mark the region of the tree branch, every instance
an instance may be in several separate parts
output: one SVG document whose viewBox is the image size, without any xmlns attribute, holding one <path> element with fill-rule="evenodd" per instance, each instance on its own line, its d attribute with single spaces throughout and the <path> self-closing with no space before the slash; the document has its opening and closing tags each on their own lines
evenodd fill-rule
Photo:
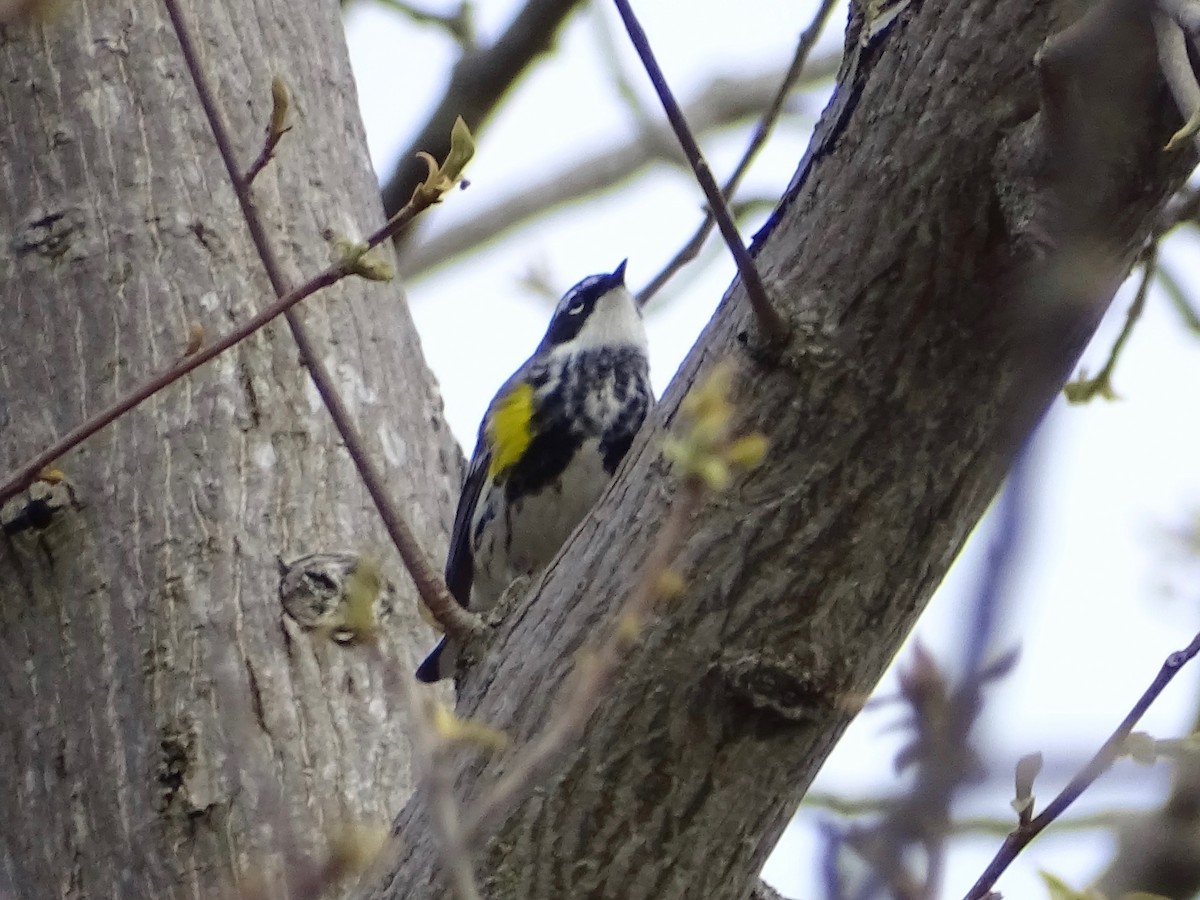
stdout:
<svg viewBox="0 0 1200 900">
<path fill-rule="evenodd" d="M 702 888 L 709 900 L 744 898 L 804 789 L 851 716 L 845 700 L 869 692 L 992 497 L 1031 428 L 1056 396 L 1169 197 L 1186 179 L 1189 156 L 1161 152 L 1178 119 L 1157 71 L 1152 33 L 1146 21 L 1092 45 L 1094 57 L 1113 65 L 1111 78 L 1074 77 L 1062 96 L 1047 96 L 1032 62 L 1056 24 L 1051 6 L 1008 0 L 924 0 L 863 42 L 863 4 L 854 4 L 841 80 L 791 187 L 755 240 L 757 265 L 770 274 L 774 297 L 803 338 L 774 365 L 762 365 L 743 339 L 754 323 L 737 282 L 636 440 L 616 480 L 530 595 L 498 625 L 487 652 L 459 681 L 459 708 L 526 742 L 550 717 L 546 687 L 567 678 L 578 652 L 627 595 L 669 513 L 655 447 L 691 382 L 714 357 L 733 355 L 743 376 L 733 400 L 740 427 L 760 428 L 771 442 L 768 463 L 703 507 L 679 557 L 689 566 L 689 588 L 623 661 L 619 680 L 574 746 L 562 772 L 507 817 L 487 851 L 482 867 L 510 895 L 536 900 L 565 894 L 602 896 L 617 884 L 625 900 L 680 900 Z M 417 829 L 378 896 L 419 900 L 435 896 L 436 849 Z M 456 786 L 469 809 L 495 775 L 480 762 L 463 769 Z M 406 808 L 396 825 L 404 830 L 414 814 Z"/>
<path fill-rule="evenodd" d="M 407 149 L 401 154 L 395 170 L 383 188 L 383 202 L 386 214 L 390 217 L 402 208 L 424 176 L 424 167 L 414 156 L 424 150 L 440 160 L 449 149 L 448 136 L 455 119 L 461 116 L 473 132 L 479 130 L 490 117 L 505 94 L 536 58 L 548 51 L 557 32 L 570 13 L 580 5 L 581 0 L 529 0 L 491 47 L 467 51 L 455 65 L 442 99 Z"/>
<path fill-rule="evenodd" d="M 652 162 L 684 163 L 674 144 L 669 126 L 656 124 L 651 131 L 641 131 L 627 141 L 614 142 L 573 159 L 547 174 L 534 176 L 501 199 L 461 221 L 427 234 L 401 249 L 398 268 L 401 279 L 413 280 L 552 210 L 612 188 L 632 178 Z M 768 107 L 781 77 L 776 71 L 746 78 L 716 78 L 698 92 L 685 106 L 685 114 L 699 134 L 716 131 L 755 115 Z M 813 61 L 796 87 L 807 87 L 832 76 L 837 70 L 840 54 L 831 54 Z"/>
<path fill-rule="evenodd" d="M 1023 849 L 1043 830 L 1053 822 L 1098 778 L 1103 774 L 1120 755 L 1126 740 L 1139 720 L 1181 669 L 1200 652 L 1200 632 L 1187 647 L 1170 655 L 1164 663 L 1155 678 L 1122 721 L 1089 762 L 1046 807 L 1043 812 L 1031 820 L 1028 824 L 1011 832 L 992 861 L 965 896 L 965 900 L 984 900 L 999 877 Z"/>
</svg>

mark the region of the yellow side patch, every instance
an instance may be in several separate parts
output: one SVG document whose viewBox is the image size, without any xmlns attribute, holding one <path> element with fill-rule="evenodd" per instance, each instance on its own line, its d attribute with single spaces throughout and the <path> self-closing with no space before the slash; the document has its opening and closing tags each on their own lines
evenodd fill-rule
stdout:
<svg viewBox="0 0 1200 900">
<path fill-rule="evenodd" d="M 494 479 L 501 476 L 519 461 L 531 443 L 533 436 L 532 424 L 534 391 L 531 385 L 523 382 L 512 389 L 497 401 L 485 424 L 485 437 L 491 452 L 489 476 Z"/>
</svg>

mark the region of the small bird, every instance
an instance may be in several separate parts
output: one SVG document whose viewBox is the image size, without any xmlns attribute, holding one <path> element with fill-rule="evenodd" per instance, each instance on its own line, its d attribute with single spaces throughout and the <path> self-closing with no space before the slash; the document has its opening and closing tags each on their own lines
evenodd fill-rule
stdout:
<svg viewBox="0 0 1200 900">
<path fill-rule="evenodd" d="M 487 408 L 458 503 L 445 571 L 448 589 L 461 605 L 478 612 L 492 606 L 515 578 L 544 568 L 599 498 L 629 448 L 652 403 L 646 334 L 637 302 L 624 285 L 625 260 L 612 273 L 588 276 L 569 290 L 557 304 L 546 333 L 533 355 L 504 383 Z M 434 682 L 455 675 L 458 648 L 445 637 L 416 670 L 419 681 Z"/>
</svg>

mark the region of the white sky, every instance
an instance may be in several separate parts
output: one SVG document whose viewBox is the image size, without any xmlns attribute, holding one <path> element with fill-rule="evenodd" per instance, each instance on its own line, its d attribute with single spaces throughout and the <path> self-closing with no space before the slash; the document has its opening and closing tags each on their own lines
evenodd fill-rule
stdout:
<svg viewBox="0 0 1200 900">
<path fill-rule="evenodd" d="M 1181 527 L 1200 506 L 1200 424 L 1194 394 L 1200 342 L 1184 330 L 1164 295 L 1156 290 L 1115 375 L 1122 402 L 1073 407 L 1056 404 L 1034 448 L 1034 500 L 1011 609 L 1001 628 L 1004 646 L 1021 645 L 1021 660 L 1013 675 L 997 688 L 976 737 L 998 766 L 1000 789 L 973 794 L 960 805 L 965 813 L 1008 819 L 1012 763 L 1027 751 L 1045 751 L 1048 766 L 1034 793 L 1045 803 L 1116 725 L 1171 651 L 1185 646 L 1200 623 L 1195 601 L 1198 566 L 1174 563 L 1168 530 Z M 676 170 L 658 170 L 595 202 L 546 217 L 468 259 L 406 286 L 427 356 L 440 382 L 451 426 L 469 453 L 480 416 L 495 389 L 538 343 L 548 318 L 549 303 L 521 286 L 522 276 L 537 269 L 561 287 L 629 257 L 630 284 L 638 286 L 652 275 L 697 226 L 701 198 L 698 188 Z M 448 199 L 434 227 L 453 227 L 579 150 L 632 131 L 629 108 L 616 94 L 592 12 L 577 19 L 560 40 L 559 53 L 538 65 L 483 134 L 469 173 L 471 188 Z M 714 74 L 754 74 L 786 63 L 813 4 L 739 0 L 736 17 L 718 0 L 641 0 L 637 10 L 676 92 L 684 99 Z M 448 39 L 363 0 L 349 13 L 347 27 L 373 159 L 383 176 L 438 96 L 455 52 Z M 661 392 L 730 281 L 734 267 L 722 253 L 709 253 L 670 302 L 649 315 L 654 381 Z M 814 789 L 856 798 L 897 788 L 890 762 L 902 735 L 888 729 L 898 710 L 885 708 L 859 716 L 820 774 Z M 1094 875 L 1111 847 L 1104 834 L 1054 836 L 1052 829 L 1021 857 L 998 886 L 1009 898 L 1046 896 L 1035 871 L 1046 868 L 1079 887 Z M 989 536 L 985 519 L 914 632 L 940 659 L 957 663 L 966 613 Z M 814 821 L 829 814 L 801 811 L 768 865 L 765 876 L 789 897 L 820 898 Z M 1079 804 L 1085 810 L 1152 805 L 1166 784 L 1167 768 L 1141 769 L 1126 761 Z M 746 192 L 774 196 L 787 183 L 807 141 L 808 122 L 782 129 L 751 174 Z M 1184 673 L 1147 716 L 1143 727 L 1159 738 L 1184 734 L 1195 711 L 1198 669 Z M 944 897 L 961 897 L 1000 843 L 987 835 L 953 843 Z M 1100 368 L 1128 307 L 1131 291 L 1125 290 L 1084 359 L 1089 372 Z M 1189 275 L 1200 295 L 1195 238 L 1173 243 L 1164 260 L 1176 275 Z M 507 22 L 514 0 L 477 0 L 477 21 L 486 42 Z M 719 179 L 740 153 L 743 137 L 727 136 L 703 142 Z M 619 32 L 622 65 L 653 116 L 660 115 L 644 76 Z M 845 14 L 836 13 L 829 33 L 839 43 Z M 879 690 L 894 693 L 894 673 L 889 673 Z M 422 0 L 428 9 L 451 4 Z"/>
</svg>

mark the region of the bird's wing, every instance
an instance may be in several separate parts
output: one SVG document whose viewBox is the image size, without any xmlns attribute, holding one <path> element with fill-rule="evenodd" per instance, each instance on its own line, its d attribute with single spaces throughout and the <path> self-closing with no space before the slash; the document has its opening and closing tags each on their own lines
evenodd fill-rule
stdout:
<svg viewBox="0 0 1200 900">
<path fill-rule="evenodd" d="M 487 477 L 491 456 L 481 435 L 462 487 L 453 525 L 445 571 L 446 582 L 450 592 L 463 607 L 468 607 L 473 576 L 474 564 L 471 543 L 471 528 L 478 502 Z"/>
<path fill-rule="evenodd" d="M 464 607 L 468 607 L 474 568 L 471 540 L 471 527 L 482 491 L 490 476 L 502 480 L 528 447 L 533 435 L 535 410 L 535 391 L 531 382 L 543 371 L 536 363 L 536 357 L 531 357 L 504 384 L 491 401 L 480 426 L 476 447 L 461 492 L 452 532 L 445 573 L 447 584 L 452 594 Z"/>
</svg>

